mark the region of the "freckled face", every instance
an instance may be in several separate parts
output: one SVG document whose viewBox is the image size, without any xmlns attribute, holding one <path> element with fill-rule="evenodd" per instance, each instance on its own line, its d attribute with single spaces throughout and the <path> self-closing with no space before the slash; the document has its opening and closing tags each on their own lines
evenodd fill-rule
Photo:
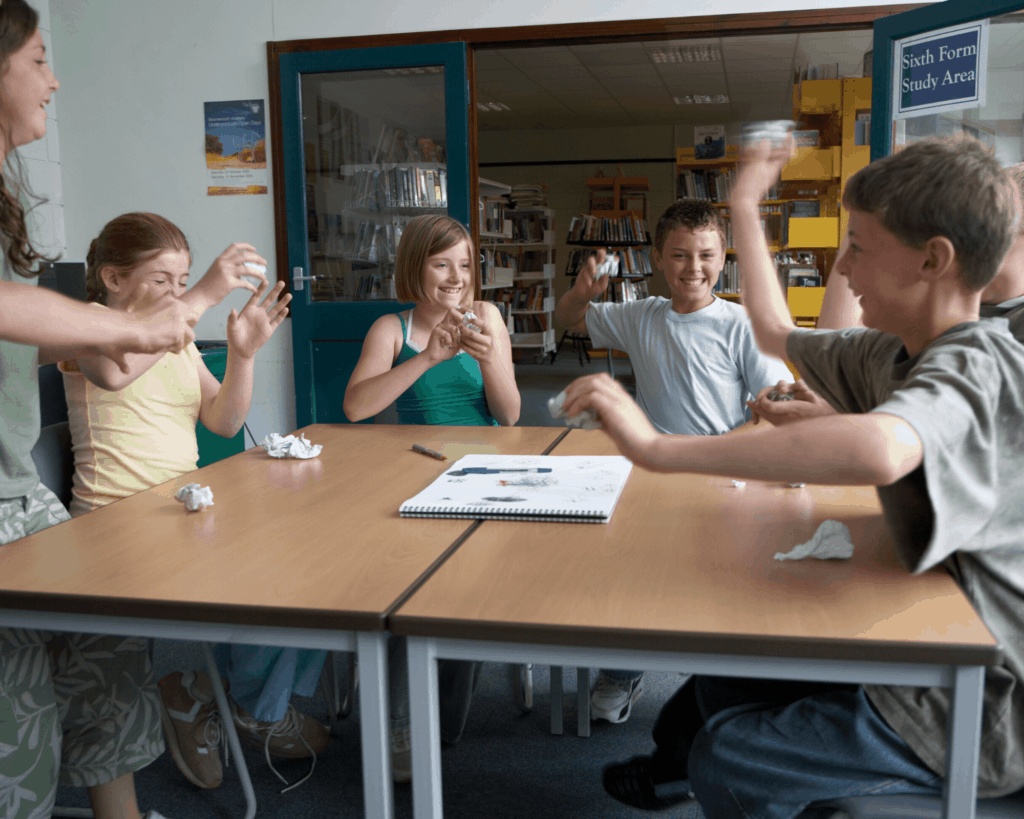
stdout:
<svg viewBox="0 0 1024 819">
<path fill-rule="evenodd" d="M 0 116 L 4 121 L 5 128 L 10 130 L 12 146 L 0 145 L 5 150 L 27 144 L 43 137 L 46 132 L 46 116 L 45 105 L 49 102 L 51 93 L 59 88 L 59 84 L 46 62 L 46 54 L 41 34 L 37 29 L 21 48 L 10 56 L 7 69 L 0 80 Z"/>
<path fill-rule="evenodd" d="M 147 306 L 168 294 L 180 299 L 187 289 L 190 260 L 187 251 L 165 251 L 140 264 L 127 275 L 118 278 L 118 291 L 111 290 L 108 297 L 108 306 L 116 308 L 134 304 L 137 309 Z"/>
<path fill-rule="evenodd" d="M 463 241 L 435 255 L 428 257 L 424 265 L 422 281 L 425 300 L 447 308 L 455 307 L 472 302 L 474 294 L 474 275 L 469 242 Z"/>
</svg>

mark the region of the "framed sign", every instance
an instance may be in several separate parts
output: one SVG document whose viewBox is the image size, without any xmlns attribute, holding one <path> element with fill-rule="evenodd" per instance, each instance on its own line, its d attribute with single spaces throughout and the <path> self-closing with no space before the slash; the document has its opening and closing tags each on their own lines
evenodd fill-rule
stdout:
<svg viewBox="0 0 1024 819">
<path fill-rule="evenodd" d="M 893 42 L 893 120 L 947 111 L 981 107 L 985 105 L 989 23 L 987 19 L 931 31 L 897 40 Z"/>
</svg>

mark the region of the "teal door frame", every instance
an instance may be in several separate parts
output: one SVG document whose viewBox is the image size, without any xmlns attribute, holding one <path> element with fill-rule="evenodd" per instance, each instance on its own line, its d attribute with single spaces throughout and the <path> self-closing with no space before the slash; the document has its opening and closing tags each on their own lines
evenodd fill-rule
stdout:
<svg viewBox="0 0 1024 819">
<path fill-rule="evenodd" d="M 947 27 L 1001 15 L 1024 8 L 1024 2 L 1013 0 L 947 0 L 943 2 L 878 19 L 873 24 L 871 161 L 888 155 L 892 148 L 892 65 L 895 40 Z"/>
<path fill-rule="evenodd" d="M 307 276 L 312 267 L 308 251 L 308 230 L 305 202 L 306 189 L 301 110 L 301 82 L 302 74 L 440 65 L 444 67 L 448 213 L 468 227 L 470 223 L 469 126 L 469 91 L 466 43 L 460 42 L 353 49 L 281 54 L 279 72 L 287 235 L 287 249 L 278 248 L 278 252 L 286 252 L 290 279 L 297 267 Z M 311 302 L 309 287 L 299 291 L 294 290 L 291 311 L 297 426 L 326 421 L 345 421 L 340 409 L 344 390 L 337 377 L 319 384 L 314 366 L 315 345 L 333 341 L 362 342 L 372 323 L 382 315 L 398 312 L 404 306 L 392 299 L 355 302 Z M 355 364 L 355 360 L 342 364 L 340 372 L 350 371 L 346 363 Z"/>
</svg>

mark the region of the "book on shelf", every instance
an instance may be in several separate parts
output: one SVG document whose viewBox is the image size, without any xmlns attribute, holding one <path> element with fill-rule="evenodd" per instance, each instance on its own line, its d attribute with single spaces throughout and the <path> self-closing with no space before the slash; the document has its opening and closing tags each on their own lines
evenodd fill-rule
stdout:
<svg viewBox="0 0 1024 819">
<path fill-rule="evenodd" d="M 481 231 L 487 233 L 502 234 L 504 230 L 505 213 L 508 206 L 508 200 L 503 196 L 489 196 L 482 199 L 483 208 L 481 212 Z"/>
<path fill-rule="evenodd" d="M 627 247 L 614 252 L 619 256 L 620 263 L 618 276 L 630 278 L 641 278 L 653 275 L 653 270 L 647 246 Z M 569 252 L 565 275 L 576 276 L 590 257 L 595 254 L 596 250 L 588 248 L 572 248 Z"/>
<path fill-rule="evenodd" d="M 546 207 L 547 201 L 545 192 L 547 187 L 547 183 L 523 183 L 512 185 L 508 197 L 513 206 L 520 209 Z"/>
<path fill-rule="evenodd" d="M 567 243 L 582 242 L 606 242 L 610 244 L 643 244 L 647 242 L 646 220 L 632 215 L 614 218 L 582 214 L 571 219 Z"/>
<path fill-rule="evenodd" d="M 623 456 L 529 456 L 486 454 L 471 454 L 460 459 L 422 491 L 399 506 L 401 517 L 540 520 L 544 521 L 606 523 L 611 517 L 631 471 L 632 464 Z"/>
<path fill-rule="evenodd" d="M 794 147 L 798 148 L 805 147 L 819 147 L 820 141 L 819 130 L 797 130 L 792 132 Z"/>
</svg>

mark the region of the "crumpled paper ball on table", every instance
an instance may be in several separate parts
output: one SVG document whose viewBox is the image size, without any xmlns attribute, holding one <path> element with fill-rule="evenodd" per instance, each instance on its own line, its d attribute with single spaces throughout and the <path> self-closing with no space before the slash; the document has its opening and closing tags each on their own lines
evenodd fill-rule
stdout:
<svg viewBox="0 0 1024 819">
<path fill-rule="evenodd" d="M 302 459 L 310 459 L 318 456 L 322 450 L 322 445 L 312 445 L 303 433 L 298 439 L 294 435 L 282 436 L 276 433 L 271 433 L 259 443 L 271 457 L 280 458 L 288 457 Z"/>
<path fill-rule="evenodd" d="M 779 552 L 774 555 L 775 560 L 797 560 L 809 557 L 820 559 L 844 559 L 852 557 L 854 546 L 848 527 L 843 523 L 833 520 L 826 520 L 819 527 L 810 541 L 796 546 L 790 551 L 785 553 Z"/>
<path fill-rule="evenodd" d="M 585 429 L 598 429 L 602 426 L 594 409 L 587 409 L 573 417 L 569 417 L 562 408 L 566 398 L 566 392 L 562 391 L 555 397 L 548 400 L 548 408 L 551 415 L 554 419 L 565 419 L 569 427 Z"/>
<path fill-rule="evenodd" d="M 183 502 L 187 511 L 201 511 L 207 507 L 214 505 L 212 490 L 210 487 L 203 487 L 197 483 L 190 483 L 178 490 L 175 496 L 177 500 Z"/>
</svg>

